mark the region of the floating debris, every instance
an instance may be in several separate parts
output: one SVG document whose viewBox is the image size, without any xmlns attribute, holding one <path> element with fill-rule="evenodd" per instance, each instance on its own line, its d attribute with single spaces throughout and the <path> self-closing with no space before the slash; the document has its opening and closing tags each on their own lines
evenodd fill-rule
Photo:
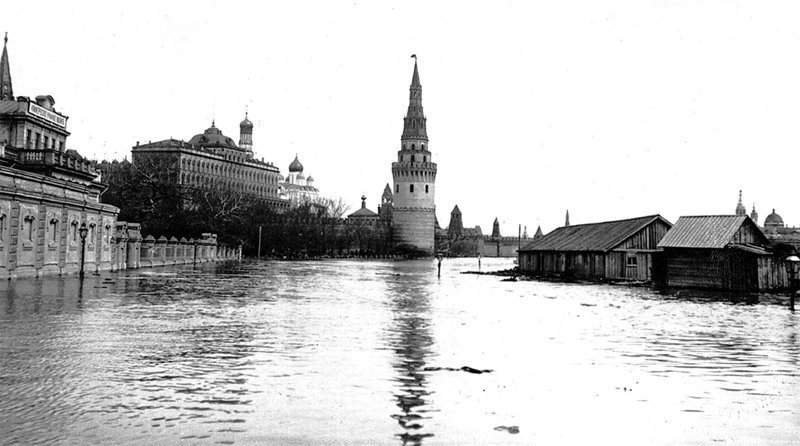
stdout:
<svg viewBox="0 0 800 446">
<path fill-rule="evenodd" d="M 460 368 L 440 367 L 427 367 L 422 370 L 427 371 L 461 371 L 475 374 L 490 373 L 494 370 L 486 369 L 476 369 L 468 366 L 464 366 Z"/>
<path fill-rule="evenodd" d="M 494 428 L 494 430 L 499 431 L 505 431 L 511 434 L 518 434 L 520 431 L 519 427 L 515 425 L 516 426 L 502 426 L 502 425 Z"/>
</svg>

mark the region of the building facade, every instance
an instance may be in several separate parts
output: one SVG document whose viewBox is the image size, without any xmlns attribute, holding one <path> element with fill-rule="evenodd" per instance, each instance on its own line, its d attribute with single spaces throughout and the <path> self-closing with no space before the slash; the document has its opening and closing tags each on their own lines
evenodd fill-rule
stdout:
<svg viewBox="0 0 800 446">
<path fill-rule="evenodd" d="M 170 181 L 185 187 L 200 189 L 214 189 L 247 195 L 266 201 L 279 210 L 289 208 L 288 201 L 280 197 L 281 176 L 278 168 L 271 163 L 256 159 L 253 153 L 252 125 L 247 116 L 240 124 L 240 136 L 239 145 L 215 126 L 215 122 L 202 133 L 195 135 L 188 141 L 170 139 L 142 144 L 137 143 L 132 149 L 132 160 L 134 164 L 148 165 L 169 172 Z"/>
<path fill-rule="evenodd" d="M 434 251 L 435 229 L 435 183 L 437 167 L 429 150 L 426 123 L 421 100 L 422 90 L 416 59 L 410 89 L 409 106 L 405 117 L 400 149 L 397 154 L 397 161 L 392 163 L 392 172 L 394 187 L 392 210 L 392 221 L 394 242 L 397 247 L 405 247 L 432 255 Z"/>
<path fill-rule="evenodd" d="M 40 95 L 33 100 L 24 96 L 14 97 L 6 37 L 0 63 L 0 278 L 29 277 L 77 272 L 83 266 L 86 271 L 109 270 L 112 264 L 112 238 L 119 209 L 99 202 L 99 195 L 106 187 L 98 181 L 99 175 L 93 163 L 83 158 L 77 151 L 67 148 L 67 117 L 54 108 L 55 101 L 51 95 Z"/>
</svg>

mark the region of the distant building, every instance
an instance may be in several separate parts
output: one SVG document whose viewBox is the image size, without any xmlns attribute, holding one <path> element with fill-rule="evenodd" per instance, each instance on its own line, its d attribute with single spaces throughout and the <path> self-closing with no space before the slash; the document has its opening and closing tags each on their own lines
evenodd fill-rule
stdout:
<svg viewBox="0 0 800 446">
<path fill-rule="evenodd" d="M 767 271 L 773 265 L 766 261 L 770 256 L 770 242 L 757 225 L 746 215 L 705 216 L 682 216 L 659 243 L 658 247 L 664 251 L 666 271 L 664 281 L 668 287 L 685 287 L 719 289 L 741 291 L 756 291 L 767 288 L 760 271 Z M 784 275 L 786 268 L 780 265 Z"/>
<path fill-rule="evenodd" d="M 312 203 L 319 197 L 319 190 L 314 184 L 314 178 L 311 176 L 306 177 L 304 173 L 304 168 L 297 155 L 288 168 L 288 173 L 284 180 L 280 183 L 282 196 L 294 206 L 298 206 L 303 204 Z"/>
<path fill-rule="evenodd" d="M 393 235 L 395 245 L 417 250 L 430 255 L 434 254 L 435 236 L 435 184 L 437 165 L 432 162 L 432 156 L 429 150 L 426 123 L 421 100 L 422 89 L 416 59 L 410 87 L 410 99 L 396 162 L 391 163 L 394 188 L 392 208 Z"/>
<path fill-rule="evenodd" d="M 763 226 L 759 226 L 764 234 L 770 242 L 776 245 L 786 245 L 791 246 L 795 249 L 800 249 L 800 227 L 786 226 L 782 218 L 773 208 L 772 212 L 764 219 Z M 746 209 L 742 202 L 742 192 L 740 189 L 738 202 L 735 215 L 740 216 L 746 215 Z M 757 225 L 759 216 L 755 208 L 754 203 L 750 216 L 751 220 Z"/>
<path fill-rule="evenodd" d="M 543 236 L 537 237 L 519 251 L 519 269 L 535 275 L 565 277 L 592 280 L 612 279 L 646 281 L 652 278 L 653 254 L 657 248 L 658 243 L 671 227 L 671 223 L 659 215 L 652 215 L 638 218 L 598 223 L 563 226 Z"/>
<path fill-rule="evenodd" d="M 380 222 L 380 216 L 366 207 L 366 196 L 362 195 L 361 199 L 362 201 L 361 208 L 347 216 L 347 223 L 352 224 L 372 226 L 377 226 Z"/>
<path fill-rule="evenodd" d="M 261 199 L 271 204 L 277 209 L 289 208 L 289 202 L 281 199 L 279 194 L 280 170 L 272 164 L 254 158 L 252 134 L 253 126 L 247 116 L 240 124 L 240 146 L 236 144 L 233 139 L 223 134 L 213 121 L 210 127 L 202 133 L 195 135 L 188 141 L 170 139 L 144 144 L 137 143 L 132 149 L 132 163 L 151 166 L 168 172 L 169 180 L 184 187 L 200 189 L 214 189 L 247 195 Z"/>
</svg>

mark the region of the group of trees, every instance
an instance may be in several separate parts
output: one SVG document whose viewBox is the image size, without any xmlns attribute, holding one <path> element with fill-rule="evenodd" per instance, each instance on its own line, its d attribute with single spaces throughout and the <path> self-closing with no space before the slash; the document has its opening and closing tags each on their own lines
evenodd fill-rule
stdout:
<svg viewBox="0 0 800 446">
<path fill-rule="evenodd" d="M 119 221 L 141 222 L 143 233 L 156 236 L 196 238 L 206 232 L 216 233 L 220 242 L 232 246 L 242 244 L 245 254 L 255 255 L 259 245 L 259 228 L 261 228 L 261 254 L 267 256 L 302 257 L 306 256 L 360 254 L 389 254 L 391 249 L 391 230 L 388 226 L 359 223 L 346 223 L 345 216 L 350 207 L 341 199 L 321 198 L 303 205 L 290 208 L 244 193 L 218 188 L 197 188 L 180 185 L 177 180 L 179 173 L 174 163 L 158 160 L 136 161 L 138 162 L 103 162 L 98 165 L 108 188 L 101 196 L 102 201 L 120 208 Z"/>
</svg>

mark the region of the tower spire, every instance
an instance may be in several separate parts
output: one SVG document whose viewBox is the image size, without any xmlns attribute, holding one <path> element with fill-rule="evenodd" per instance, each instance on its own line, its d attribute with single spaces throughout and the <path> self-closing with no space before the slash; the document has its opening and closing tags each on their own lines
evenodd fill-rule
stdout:
<svg viewBox="0 0 800 446">
<path fill-rule="evenodd" d="M 4 39 L 4 45 L 1 58 L 0 56 L 0 100 L 14 100 L 11 76 L 7 50 L 7 44 L 8 38 L 6 31 Z"/>
<path fill-rule="evenodd" d="M 422 92 L 418 68 L 416 55 L 412 55 L 415 61 L 410 89 L 409 104 L 406 116 L 404 119 L 404 128 L 402 138 L 405 150 L 423 150 L 427 142 L 426 121 L 423 110 L 421 98 Z"/>
<path fill-rule="evenodd" d="M 570 221 L 568 208 L 566 211 L 565 224 L 564 226 L 566 227 L 570 226 Z"/>
<path fill-rule="evenodd" d="M 745 206 L 743 205 L 742 198 L 742 190 L 740 190 L 739 193 L 739 197 L 738 202 L 736 208 L 735 215 L 747 215 L 747 212 Z"/>
</svg>

